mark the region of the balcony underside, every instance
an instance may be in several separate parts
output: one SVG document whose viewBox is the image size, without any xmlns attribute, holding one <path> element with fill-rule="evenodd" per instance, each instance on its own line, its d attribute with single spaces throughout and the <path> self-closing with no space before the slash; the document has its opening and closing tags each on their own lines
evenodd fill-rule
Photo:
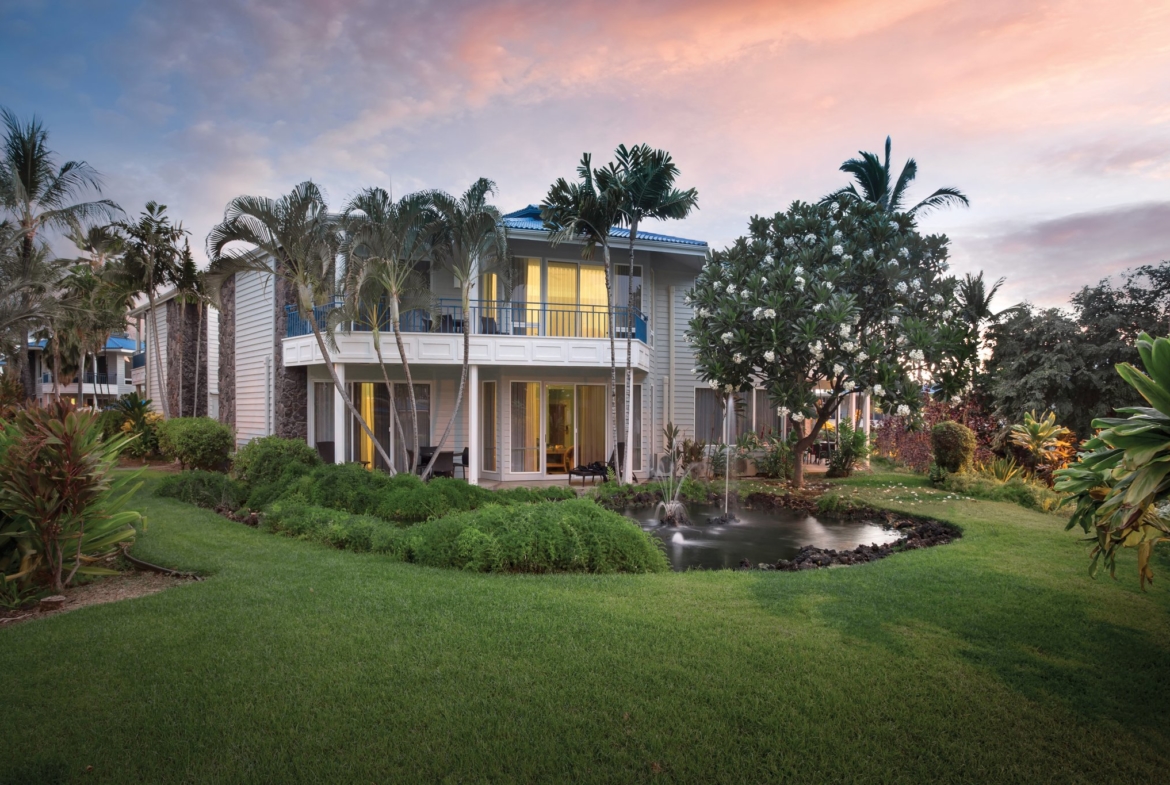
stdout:
<svg viewBox="0 0 1170 785">
<path fill-rule="evenodd" d="M 470 362 L 477 365 L 609 368 L 609 342 L 607 338 L 551 337 L 476 334 L 470 337 Z M 406 359 L 412 363 L 435 365 L 457 365 L 463 363 L 463 335 L 439 333 L 402 333 Z M 337 350 L 327 344 L 331 361 L 341 363 L 377 363 L 371 332 L 337 333 Z M 283 339 L 284 366 L 306 366 L 323 364 L 324 360 L 313 334 Z M 649 371 L 650 348 L 640 340 L 634 340 L 632 366 L 642 371 Z M 387 364 L 398 364 L 400 360 L 393 334 L 381 334 L 380 341 L 383 358 Z M 617 340 L 615 344 L 617 364 L 624 368 L 626 360 L 626 340 Z"/>
</svg>

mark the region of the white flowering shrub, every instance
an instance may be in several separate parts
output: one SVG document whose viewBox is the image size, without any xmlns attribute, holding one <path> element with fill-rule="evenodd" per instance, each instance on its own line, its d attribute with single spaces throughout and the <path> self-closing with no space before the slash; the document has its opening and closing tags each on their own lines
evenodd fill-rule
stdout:
<svg viewBox="0 0 1170 785">
<path fill-rule="evenodd" d="M 938 385 L 939 372 L 968 333 L 947 323 L 945 315 L 957 312 L 955 279 L 947 273 L 947 238 L 918 234 L 912 216 L 886 213 L 868 203 L 819 205 L 797 202 L 786 212 L 750 220 L 750 235 L 711 255 L 688 295 L 697 309 L 688 329 L 688 340 L 696 348 L 696 373 L 715 389 L 745 390 L 762 385 L 795 422 L 811 421 L 813 429 L 797 445 L 798 453 L 808 447 L 848 392 L 869 391 L 886 411 L 910 413 L 919 407 L 923 386 Z M 957 379 L 963 369 L 953 367 Z"/>
</svg>

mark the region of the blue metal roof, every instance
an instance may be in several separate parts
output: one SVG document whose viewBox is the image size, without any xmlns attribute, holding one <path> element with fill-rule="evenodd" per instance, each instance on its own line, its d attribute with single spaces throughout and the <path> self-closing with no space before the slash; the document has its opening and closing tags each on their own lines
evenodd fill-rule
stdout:
<svg viewBox="0 0 1170 785">
<path fill-rule="evenodd" d="M 540 216 L 540 207 L 536 205 L 530 205 L 522 209 L 503 216 L 503 224 L 510 229 L 515 229 L 537 231 L 546 231 Z M 699 248 L 707 248 L 706 241 L 695 240 L 654 233 L 639 231 L 637 239 L 642 240 L 680 245 Z M 611 229 L 609 236 L 629 240 L 629 229 L 616 227 Z"/>
<path fill-rule="evenodd" d="M 136 351 L 137 347 L 136 341 L 132 338 L 116 336 L 111 336 L 106 343 L 104 351 Z M 35 348 L 43 350 L 46 344 L 46 340 L 42 339 L 34 342 L 30 340 L 29 348 Z"/>
</svg>

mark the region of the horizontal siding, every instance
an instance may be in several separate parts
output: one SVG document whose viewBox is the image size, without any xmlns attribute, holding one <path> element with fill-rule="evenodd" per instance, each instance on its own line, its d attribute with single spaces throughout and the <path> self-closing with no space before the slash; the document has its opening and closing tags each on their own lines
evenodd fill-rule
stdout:
<svg viewBox="0 0 1170 785">
<path fill-rule="evenodd" d="M 271 400 L 274 335 L 274 290 L 272 276 L 258 272 L 248 272 L 237 275 L 235 312 L 236 414 L 237 442 L 242 444 L 271 432 Z"/>
<path fill-rule="evenodd" d="M 162 412 L 163 395 L 162 391 L 163 379 L 168 360 L 168 340 L 167 310 L 164 304 L 159 304 L 157 316 L 157 323 L 158 335 L 154 335 L 155 321 L 151 316 L 148 308 L 144 321 L 148 336 L 147 347 L 147 376 L 148 382 L 147 397 L 152 400 L 152 407 L 155 411 Z M 154 353 L 156 344 L 158 348 L 159 354 Z M 155 360 L 161 356 L 161 365 Z"/>
</svg>

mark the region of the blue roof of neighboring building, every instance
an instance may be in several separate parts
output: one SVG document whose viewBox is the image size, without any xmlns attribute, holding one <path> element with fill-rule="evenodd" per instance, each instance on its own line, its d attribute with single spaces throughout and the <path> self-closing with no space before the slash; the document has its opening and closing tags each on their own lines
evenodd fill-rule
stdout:
<svg viewBox="0 0 1170 785">
<path fill-rule="evenodd" d="M 503 222 L 506 228 L 537 231 L 547 231 L 540 216 L 540 207 L 536 205 L 530 205 L 522 209 L 503 216 Z M 700 248 L 707 248 L 706 241 L 695 240 L 654 233 L 639 231 L 637 239 Z M 616 227 L 611 229 L 610 236 L 629 240 L 629 229 Z"/>
<path fill-rule="evenodd" d="M 111 336 L 106 343 L 104 351 L 136 351 L 137 345 L 135 339 L 118 336 Z M 46 344 L 46 340 L 42 339 L 37 341 L 28 343 L 30 348 L 44 349 Z"/>
</svg>

